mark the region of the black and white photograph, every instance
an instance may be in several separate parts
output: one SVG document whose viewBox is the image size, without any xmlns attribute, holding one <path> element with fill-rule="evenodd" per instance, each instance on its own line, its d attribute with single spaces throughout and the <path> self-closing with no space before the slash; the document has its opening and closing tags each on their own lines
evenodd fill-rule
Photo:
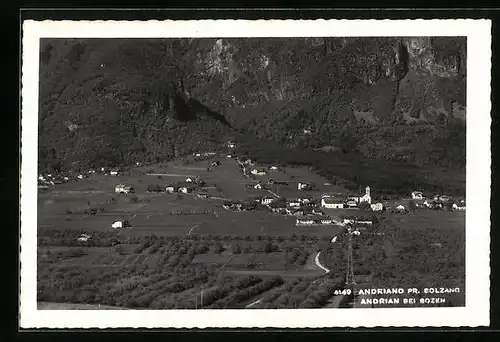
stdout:
<svg viewBox="0 0 500 342">
<path fill-rule="evenodd" d="M 431 32 L 432 22 L 408 25 L 402 20 L 387 33 L 375 22 L 352 21 L 353 28 L 323 20 L 324 34 L 316 21 L 297 23 L 294 32 L 286 32 L 289 22 L 281 28 L 243 21 L 232 22 L 234 33 L 222 21 L 186 26 L 165 22 L 163 32 L 147 27 L 147 23 L 124 23 L 122 34 L 114 22 L 111 34 L 89 22 L 67 22 L 67 32 L 56 22 L 32 22 L 31 31 L 26 23 L 23 53 L 23 137 L 21 250 L 22 272 L 21 307 L 49 326 L 57 326 L 57 317 L 78 325 L 78 313 L 96 327 L 108 319 L 124 317 L 122 326 L 149 327 L 159 313 L 178 318 L 173 321 L 155 321 L 170 326 L 301 327 L 318 326 L 431 325 L 428 319 L 441 317 L 441 325 L 483 324 L 489 320 L 489 221 L 490 27 L 488 21 L 466 20 L 459 24 L 445 20 Z M 43 27 L 57 26 L 59 35 L 43 35 Z M 183 321 L 198 316 L 210 323 Z M 36 37 L 28 48 L 28 32 Z"/>
</svg>

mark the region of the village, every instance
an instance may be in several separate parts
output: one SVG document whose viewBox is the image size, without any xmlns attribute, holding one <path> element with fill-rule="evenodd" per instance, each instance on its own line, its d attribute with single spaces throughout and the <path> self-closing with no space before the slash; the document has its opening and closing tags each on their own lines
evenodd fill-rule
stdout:
<svg viewBox="0 0 500 342">
<path fill-rule="evenodd" d="M 259 165 L 246 156 L 236 157 L 232 152 L 224 153 L 210 151 L 193 153 L 194 162 L 207 161 L 206 172 L 216 172 L 222 163 L 237 163 L 239 170 L 248 181 L 244 188 L 258 191 L 262 194 L 242 199 L 235 199 L 211 195 L 204 190 L 214 186 L 206 183 L 200 176 L 187 176 L 184 180 L 162 184 L 149 184 L 144 192 L 187 195 L 200 200 L 215 200 L 222 202 L 216 206 L 225 211 L 236 212 L 261 211 L 273 215 L 291 216 L 295 218 L 295 226 L 329 226 L 334 225 L 343 226 L 350 223 L 361 225 L 372 225 L 377 213 L 388 212 L 396 214 L 411 214 L 418 210 L 440 210 L 465 211 L 465 199 L 441 194 L 425 194 L 421 191 L 416 190 L 403 197 L 398 198 L 381 196 L 373 198 L 371 186 L 366 186 L 363 194 L 346 193 L 319 193 L 317 185 L 307 180 L 299 180 L 290 185 L 290 181 L 275 180 L 274 175 L 279 171 L 284 171 L 282 165 Z M 40 191 L 68 182 L 77 182 L 97 174 L 119 179 L 121 174 L 126 172 L 126 168 L 116 167 L 112 168 L 102 167 L 96 170 L 92 169 L 80 173 L 72 172 L 56 174 L 39 174 L 38 185 Z M 117 182 L 113 190 L 115 194 L 126 195 L 135 193 L 134 185 L 121 182 Z M 131 222 L 124 220 L 118 220 L 109 223 L 113 229 L 131 227 Z M 294 186 L 297 196 L 280 196 L 280 188 L 289 187 Z M 231 151 L 237 145 L 233 142 L 227 142 L 227 148 Z M 140 167 L 143 163 L 137 162 L 135 166 Z"/>
</svg>

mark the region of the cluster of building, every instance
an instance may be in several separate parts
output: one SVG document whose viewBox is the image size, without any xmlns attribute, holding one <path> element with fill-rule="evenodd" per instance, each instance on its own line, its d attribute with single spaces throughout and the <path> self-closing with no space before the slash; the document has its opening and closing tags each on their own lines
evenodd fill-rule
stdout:
<svg viewBox="0 0 500 342">
<path fill-rule="evenodd" d="M 192 156 L 199 157 L 210 157 L 216 155 L 216 152 L 197 152 L 192 154 L 194 155 Z"/>
<path fill-rule="evenodd" d="M 354 216 L 342 216 L 340 219 L 332 217 L 303 216 L 296 219 L 296 225 L 333 225 L 331 224 L 344 226 L 348 224 L 365 225 L 372 225 L 373 221 L 371 218 Z"/>
<path fill-rule="evenodd" d="M 362 203 L 366 203 L 365 206 L 373 211 L 380 211 L 384 210 L 384 206 L 381 202 L 372 203 L 371 191 L 369 185 L 365 189 L 365 194 L 361 196 L 356 196 L 338 197 L 327 194 L 321 195 L 321 207 L 328 209 L 339 209 L 352 208 L 352 209 L 360 207 Z"/>
<path fill-rule="evenodd" d="M 119 184 L 115 185 L 115 193 L 123 194 L 127 194 L 135 192 L 133 186 L 127 184 L 121 183 L 123 184 Z"/>
<path fill-rule="evenodd" d="M 84 179 L 89 177 L 94 174 L 103 174 L 105 175 L 118 176 L 122 170 L 118 167 L 111 168 L 103 167 L 97 170 L 91 169 L 84 172 L 77 172 L 71 171 L 55 173 L 47 173 L 38 175 L 38 188 L 47 188 L 50 186 L 66 183 L 72 181 L 76 181 Z"/>
<path fill-rule="evenodd" d="M 448 195 L 438 194 L 428 197 L 424 196 L 423 192 L 419 191 L 413 191 L 411 194 L 411 199 L 414 200 L 417 207 L 433 209 L 443 209 L 447 208 L 453 210 L 466 211 L 466 203 L 464 198 L 454 198 Z"/>
<path fill-rule="evenodd" d="M 185 181 L 176 183 L 170 184 L 165 187 L 165 192 L 170 193 L 178 192 L 186 194 L 191 193 L 196 190 L 205 185 L 205 183 L 201 178 L 197 177 L 187 177 Z"/>
</svg>

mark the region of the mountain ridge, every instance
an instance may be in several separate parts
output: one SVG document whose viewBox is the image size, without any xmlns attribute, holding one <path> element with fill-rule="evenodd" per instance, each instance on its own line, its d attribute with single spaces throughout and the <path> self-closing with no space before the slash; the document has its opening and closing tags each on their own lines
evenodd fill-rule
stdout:
<svg viewBox="0 0 500 342">
<path fill-rule="evenodd" d="M 40 169 L 89 167 L 104 164 L 131 164 L 138 160 L 151 162 L 167 160 L 203 149 L 218 149 L 223 141 L 236 137 L 243 139 L 249 136 L 286 148 L 312 150 L 328 146 L 345 153 L 359 153 L 368 158 L 394 161 L 424 167 L 463 169 L 465 165 L 465 92 L 466 62 L 465 37 L 406 38 L 371 38 L 308 38 L 130 39 L 42 40 L 40 50 L 39 165 Z"/>
</svg>

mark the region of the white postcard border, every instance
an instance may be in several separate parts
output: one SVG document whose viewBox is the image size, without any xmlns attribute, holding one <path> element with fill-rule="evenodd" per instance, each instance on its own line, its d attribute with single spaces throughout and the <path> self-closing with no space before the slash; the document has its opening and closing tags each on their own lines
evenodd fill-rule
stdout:
<svg viewBox="0 0 500 342">
<path fill-rule="evenodd" d="M 235 328 L 274 327 L 278 328 L 379 327 L 489 326 L 490 262 L 490 195 L 491 173 L 490 130 L 491 118 L 490 114 L 491 44 L 491 21 L 461 19 L 457 20 L 268 20 L 138 21 L 25 21 L 23 25 L 22 68 L 21 226 L 21 273 L 20 328 L 109 328 L 114 327 L 147 328 Z M 36 310 L 37 193 L 39 44 L 40 38 L 89 38 L 242 37 L 324 37 L 328 36 L 401 36 L 467 36 L 467 42 L 467 200 L 466 229 L 466 306 L 459 308 L 412 308 L 247 310 Z"/>
</svg>

